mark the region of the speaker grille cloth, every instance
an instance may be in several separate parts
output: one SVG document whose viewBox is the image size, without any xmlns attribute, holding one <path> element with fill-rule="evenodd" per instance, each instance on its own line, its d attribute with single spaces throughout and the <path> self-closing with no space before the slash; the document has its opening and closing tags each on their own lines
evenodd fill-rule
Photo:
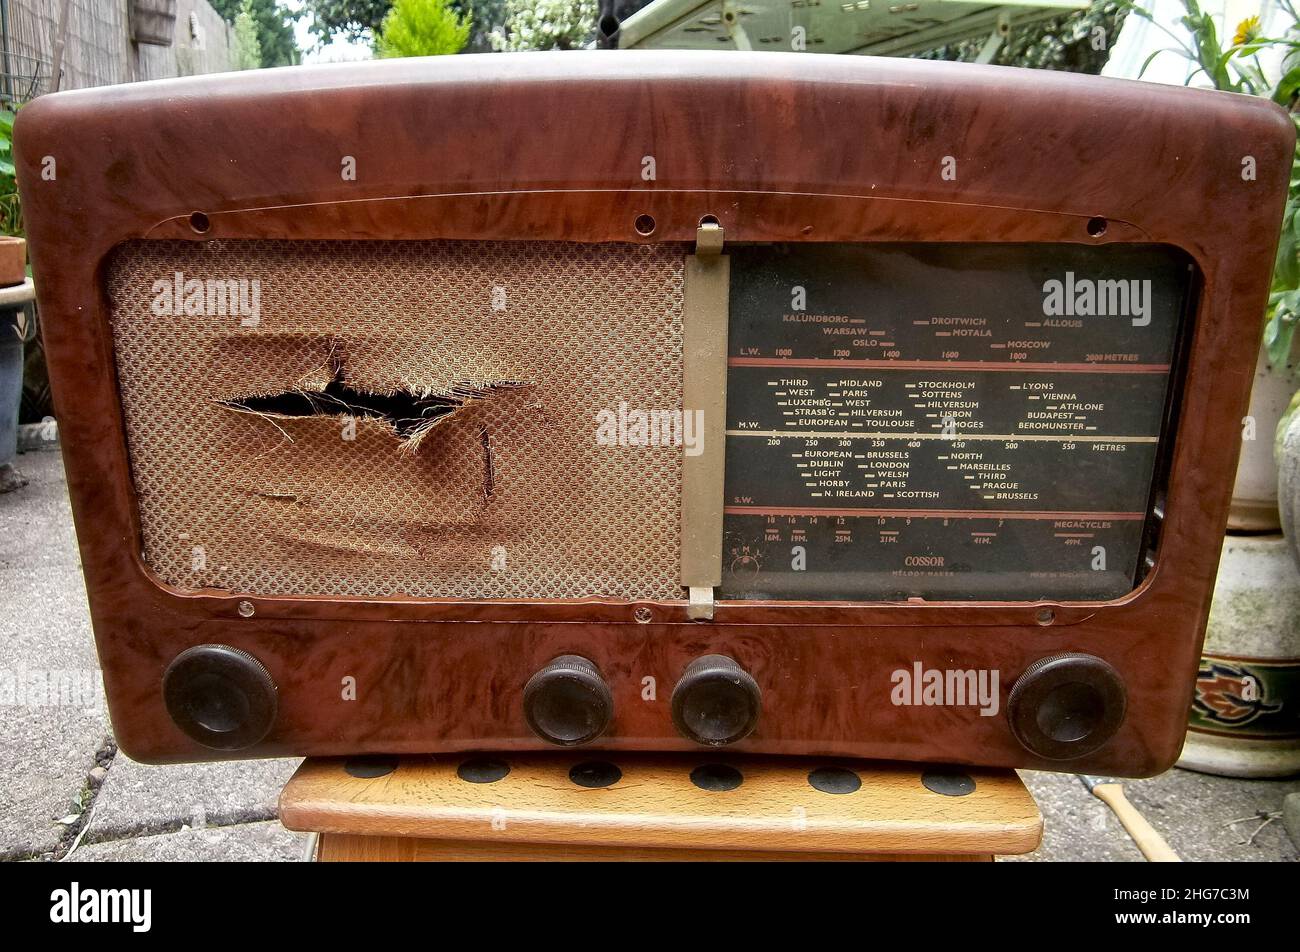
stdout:
<svg viewBox="0 0 1300 952">
<path fill-rule="evenodd" d="M 332 242 L 270 241 L 139 241 L 120 246 L 107 269 L 112 329 L 130 459 L 143 533 L 144 560 L 164 582 L 188 590 L 206 588 L 265 595 L 679 599 L 680 447 L 599 445 L 595 437 L 600 410 L 681 408 L 682 248 L 527 242 Z M 382 416 L 351 413 L 357 405 L 325 393 L 330 387 L 368 394 L 447 398 L 441 415 L 415 438 Z M 244 313 L 216 313 L 221 282 L 247 280 Z M 306 393 L 310 412 L 282 412 L 276 398 Z M 198 280 L 208 290 L 175 298 L 169 289 Z"/>
</svg>

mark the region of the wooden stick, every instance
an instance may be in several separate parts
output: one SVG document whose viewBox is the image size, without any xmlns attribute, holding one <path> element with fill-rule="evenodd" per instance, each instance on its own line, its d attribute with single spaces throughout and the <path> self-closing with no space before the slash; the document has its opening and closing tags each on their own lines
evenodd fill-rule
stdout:
<svg viewBox="0 0 1300 952">
<path fill-rule="evenodd" d="M 1093 794 L 1108 805 L 1148 861 L 1155 862 L 1182 862 L 1180 858 L 1160 834 L 1128 800 L 1120 783 L 1095 784 L 1091 789 Z"/>
</svg>

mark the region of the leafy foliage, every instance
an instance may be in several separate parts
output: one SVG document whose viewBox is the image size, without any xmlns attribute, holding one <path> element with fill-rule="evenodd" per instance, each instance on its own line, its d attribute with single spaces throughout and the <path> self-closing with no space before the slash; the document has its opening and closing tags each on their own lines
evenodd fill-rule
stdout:
<svg viewBox="0 0 1300 952">
<path fill-rule="evenodd" d="M 13 112 L 7 109 L 0 109 L 0 234 L 12 236 L 22 236 L 24 232 L 21 209 L 17 190 L 12 142 L 13 125 L 15 117 Z"/>
<path fill-rule="evenodd" d="M 276 0 L 251 0 L 251 14 L 256 24 L 258 44 L 260 49 L 260 62 L 254 65 L 265 67 L 296 64 L 300 58 L 291 23 L 294 15 Z M 234 24 L 243 7 L 243 0 L 208 0 L 219 16 Z"/>
<path fill-rule="evenodd" d="M 580 48 L 594 38 L 597 10 L 597 0 L 506 0 L 506 16 L 504 29 L 492 33 L 490 38 L 494 49 L 498 51 L 539 50 L 567 50 Z"/>
<path fill-rule="evenodd" d="M 1178 20 L 1188 37 L 1180 36 L 1156 21 L 1149 12 L 1130 4 L 1132 13 L 1153 23 L 1169 36 L 1174 45 L 1155 51 L 1142 66 L 1143 72 L 1160 53 L 1173 52 L 1196 64 L 1187 81 L 1203 76 L 1218 90 L 1266 97 L 1286 108 L 1300 133 L 1300 17 L 1290 0 L 1280 0 L 1280 5 L 1291 21 L 1280 37 L 1261 36 L 1258 17 L 1251 17 L 1239 24 L 1231 41 L 1221 42 L 1214 19 L 1200 9 L 1198 0 L 1182 0 L 1186 14 Z M 1293 160 L 1265 323 L 1264 341 L 1270 362 L 1275 366 L 1286 366 L 1300 315 L 1300 144 L 1298 140 Z M 1267 76 L 1257 54 L 1268 47 L 1282 51 L 1281 76 L 1275 81 Z"/>
<path fill-rule="evenodd" d="M 298 15 L 314 17 L 310 28 L 322 44 L 337 36 L 351 40 L 357 40 L 376 35 L 384 18 L 392 6 L 394 0 L 305 0 L 303 11 Z M 492 34 L 506 35 L 510 0 L 450 0 L 451 9 L 469 18 L 471 25 L 469 39 L 464 52 L 495 52 Z M 224 0 L 229 3 L 237 0 Z"/>
<path fill-rule="evenodd" d="M 1094 0 L 1090 8 L 1016 28 L 992 60 L 994 64 L 1094 74 L 1099 74 L 1109 58 L 1110 50 L 1124 21 L 1128 6 L 1123 0 Z M 974 61 L 985 43 L 984 37 L 947 45 L 918 54 L 917 58 L 969 62 Z"/>
<path fill-rule="evenodd" d="M 392 0 L 307 0 L 299 16 L 312 16 L 310 31 L 317 36 L 322 45 L 337 36 L 354 41 L 375 35 L 392 5 Z"/>
<path fill-rule="evenodd" d="M 503 31 L 507 16 L 507 0 L 453 0 L 452 7 L 471 18 L 471 28 L 470 37 L 465 52 L 492 52 L 491 33 Z"/>
<path fill-rule="evenodd" d="M 400 57 L 456 54 L 464 48 L 469 37 L 470 23 L 468 16 L 458 15 L 450 8 L 448 0 L 395 0 L 391 9 L 382 22 L 375 41 L 377 54 L 382 57 Z"/>
<path fill-rule="evenodd" d="M 259 68 L 261 64 L 261 50 L 257 27 L 252 11 L 252 0 L 243 0 L 241 8 L 234 21 L 233 42 L 234 67 L 242 70 Z"/>
</svg>

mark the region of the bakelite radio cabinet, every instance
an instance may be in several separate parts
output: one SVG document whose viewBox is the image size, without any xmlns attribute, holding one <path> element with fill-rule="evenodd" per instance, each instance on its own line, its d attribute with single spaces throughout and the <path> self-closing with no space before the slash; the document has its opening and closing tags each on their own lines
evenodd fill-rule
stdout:
<svg viewBox="0 0 1300 952">
<path fill-rule="evenodd" d="M 1149 774 L 1171 765 L 1180 749 L 1225 520 L 1293 150 L 1292 123 L 1280 108 L 1255 98 L 1066 74 L 887 59 L 768 53 L 586 52 L 453 57 L 236 73 L 46 95 L 17 117 L 18 171 L 82 561 L 116 737 L 130 757 L 158 762 L 234 757 L 542 750 L 553 745 L 668 752 L 731 744 L 736 751 Z"/>
</svg>

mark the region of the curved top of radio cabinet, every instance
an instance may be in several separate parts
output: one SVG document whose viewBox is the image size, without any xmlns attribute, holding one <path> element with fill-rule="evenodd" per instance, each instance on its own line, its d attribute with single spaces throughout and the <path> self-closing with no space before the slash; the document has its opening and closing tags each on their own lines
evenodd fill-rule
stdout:
<svg viewBox="0 0 1300 952">
<path fill-rule="evenodd" d="M 612 219 L 572 200 L 558 216 L 482 215 L 460 224 L 444 208 L 424 221 L 408 207 L 389 217 L 378 205 L 343 225 L 339 205 L 421 197 L 613 192 L 787 195 L 810 199 L 803 221 L 779 228 L 741 203 L 717 210 L 730 240 L 826 239 L 906 240 L 919 201 L 945 221 L 971 205 L 984 209 L 961 234 L 936 234 L 934 220 L 925 221 L 923 237 L 956 240 L 1089 239 L 1074 221 L 1068 234 L 1035 236 L 998 211 L 1107 218 L 1113 225 L 1106 239 L 1178 243 L 1205 265 L 1210 245 L 1267 254 L 1274 235 L 1260 235 L 1244 212 L 1281 195 L 1291 167 L 1293 127 L 1282 109 L 1260 98 L 1063 73 L 895 59 L 780 53 L 626 51 L 468 55 L 228 73 L 52 94 L 24 108 L 16 121 L 20 179 L 37 249 L 70 226 L 102 250 L 129 237 L 194 237 L 187 216 L 199 209 L 212 220 L 211 238 L 233 233 L 231 213 L 258 208 L 262 234 L 280 237 L 367 237 L 368 225 L 384 218 L 383 237 L 527 237 L 588 241 L 639 240 L 624 212 Z M 693 240 L 697 219 L 661 214 L 653 240 Z M 873 200 L 874 212 L 835 213 L 854 220 L 837 228 L 816 200 Z M 41 162 L 53 155 L 67 188 L 42 188 Z M 1257 177 L 1242 189 L 1242 162 L 1249 154 Z M 355 159 L 355 180 L 339 176 L 341 156 Z M 956 159 L 956 177 L 940 175 L 945 158 Z M 654 180 L 643 178 L 644 157 L 654 156 Z M 245 219 L 237 233 L 250 238 L 260 231 Z M 269 210 L 296 212 L 267 221 Z"/>
</svg>

